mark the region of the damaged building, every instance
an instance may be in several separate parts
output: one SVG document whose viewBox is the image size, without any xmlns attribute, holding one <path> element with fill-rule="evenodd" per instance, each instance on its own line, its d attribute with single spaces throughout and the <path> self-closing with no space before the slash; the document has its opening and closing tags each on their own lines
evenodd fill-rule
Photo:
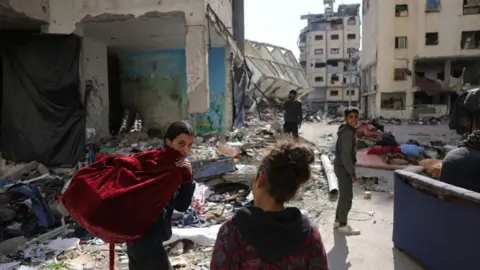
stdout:
<svg viewBox="0 0 480 270">
<path fill-rule="evenodd" d="M 359 82 L 357 64 L 359 60 L 360 36 L 360 4 L 343 5 L 339 5 L 337 10 L 334 12 L 334 0 L 324 0 L 325 13 L 321 14 L 310 14 L 302 16 L 301 19 L 307 20 L 308 24 L 300 33 L 298 44 L 300 51 L 300 62 L 307 75 L 308 79 L 314 90 L 308 95 L 308 99 L 312 107 L 321 108 L 338 105 L 357 105 L 359 94 Z"/>
<path fill-rule="evenodd" d="M 93 130 L 103 140 L 119 132 L 126 119 L 131 124 L 135 118 L 141 119 L 143 131 L 154 130 L 161 134 L 166 125 L 176 120 L 188 119 L 199 134 L 224 131 L 231 128 L 237 114 L 234 108 L 235 98 L 232 92 L 232 64 L 244 61 L 232 34 L 235 23 L 231 0 L 205 0 L 199 1 L 177 0 L 144 0 L 136 1 L 114 0 L 97 1 L 87 0 L 38 0 L 26 1 L 0 0 L 0 30 L 2 34 L 1 54 L 2 68 L 0 75 L 2 98 L 1 153 L 10 160 L 19 161 L 37 160 L 47 165 L 66 163 L 77 160 L 84 155 L 85 130 Z M 73 147 L 70 154 L 56 154 L 60 148 Z M 13 149 L 29 149 L 21 153 Z"/>
<path fill-rule="evenodd" d="M 427 117 L 440 117 L 449 115 L 459 93 L 480 84 L 478 80 L 480 57 L 480 2 L 471 0 L 457 1 L 435 0 L 419 1 L 409 0 L 395 1 L 363 0 L 363 33 L 361 59 L 361 108 L 364 116 L 407 119 Z"/>
</svg>

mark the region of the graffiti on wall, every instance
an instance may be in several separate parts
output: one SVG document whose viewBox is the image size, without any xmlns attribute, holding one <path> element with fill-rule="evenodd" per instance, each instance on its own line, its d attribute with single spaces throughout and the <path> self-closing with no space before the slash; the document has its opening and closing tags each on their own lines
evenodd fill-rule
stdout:
<svg viewBox="0 0 480 270">
<path fill-rule="evenodd" d="M 226 76 L 226 67 L 225 48 L 212 48 L 209 52 L 209 80 L 210 102 L 210 107 L 208 112 L 203 114 L 197 114 L 193 116 L 193 120 L 196 131 L 198 134 L 215 133 L 223 133 L 225 130 L 225 121 L 226 101 L 225 94 L 227 89 Z"/>
<path fill-rule="evenodd" d="M 171 122 L 188 118 L 198 134 L 213 133 L 222 133 L 225 128 L 225 113 L 226 101 L 225 97 L 226 87 L 226 61 L 224 48 L 212 48 L 209 52 L 209 73 L 210 107 L 207 113 L 191 115 L 189 118 L 187 114 L 186 71 L 186 63 L 185 50 L 126 53 L 120 57 L 122 65 L 122 105 L 126 108 L 133 108 L 141 114 L 146 128 L 163 128 Z"/>
</svg>

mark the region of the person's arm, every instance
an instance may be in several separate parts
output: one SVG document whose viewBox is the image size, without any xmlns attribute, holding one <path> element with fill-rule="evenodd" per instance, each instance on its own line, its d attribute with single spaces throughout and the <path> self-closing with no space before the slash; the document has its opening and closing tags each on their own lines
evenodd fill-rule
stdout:
<svg viewBox="0 0 480 270">
<path fill-rule="evenodd" d="M 297 102 L 299 103 L 298 106 L 299 106 L 298 111 L 298 125 L 301 125 L 302 123 L 303 118 L 303 114 L 302 103 L 301 102 Z"/>
<path fill-rule="evenodd" d="M 326 252 L 322 241 L 321 236 L 317 228 L 312 226 L 312 230 L 311 241 L 312 246 L 310 250 L 311 251 L 311 255 L 310 260 L 308 265 L 308 269 L 315 270 L 329 270 L 327 256 L 326 257 Z"/>
<path fill-rule="evenodd" d="M 194 182 L 190 182 L 192 183 L 185 184 L 181 184 L 177 195 L 175 198 L 174 203 L 174 208 L 176 211 L 183 212 L 187 211 L 192 202 L 192 198 L 195 190 L 195 186 L 196 186 Z"/>
<path fill-rule="evenodd" d="M 355 152 L 354 145 L 355 134 L 352 132 L 348 130 L 343 130 L 339 135 L 338 137 L 341 156 L 341 160 L 344 167 L 349 174 L 352 178 L 356 178 L 354 160 L 353 161 L 353 156 Z"/>
<path fill-rule="evenodd" d="M 214 247 L 210 265 L 210 270 L 223 270 L 238 269 L 238 263 L 239 255 L 240 251 L 234 238 L 234 234 L 235 232 L 231 224 L 231 220 L 229 220 L 220 227 Z"/>
<path fill-rule="evenodd" d="M 287 110 L 289 101 L 288 100 L 284 102 L 282 108 L 284 109 L 282 110 Z"/>
</svg>

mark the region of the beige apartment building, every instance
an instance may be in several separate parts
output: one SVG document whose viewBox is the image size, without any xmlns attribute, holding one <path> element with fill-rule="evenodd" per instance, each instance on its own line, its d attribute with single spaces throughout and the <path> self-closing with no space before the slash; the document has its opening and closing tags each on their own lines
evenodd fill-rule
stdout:
<svg viewBox="0 0 480 270">
<path fill-rule="evenodd" d="M 372 117 L 398 118 L 402 119 L 448 115 L 459 92 L 469 87 L 480 85 L 478 78 L 480 63 L 480 0 L 396 0 L 392 1 L 376 0 L 363 0 L 362 10 L 363 16 L 362 28 L 363 32 L 361 59 L 361 109 L 365 115 Z"/>
<path fill-rule="evenodd" d="M 321 108 L 332 105 L 357 105 L 359 98 L 359 73 L 356 67 L 359 59 L 360 37 L 360 4 L 344 5 L 340 5 L 335 12 L 333 6 L 335 1 L 331 0 L 324 0 L 325 8 L 325 14 L 312 14 L 304 15 L 300 18 L 307 20 L 308 24 L 301 32 L 299 36 L 300 63 L 306 74 L 313 91 L 309 93 L 308 98 L 309 103 L 314 107 Z"/>
</svg>

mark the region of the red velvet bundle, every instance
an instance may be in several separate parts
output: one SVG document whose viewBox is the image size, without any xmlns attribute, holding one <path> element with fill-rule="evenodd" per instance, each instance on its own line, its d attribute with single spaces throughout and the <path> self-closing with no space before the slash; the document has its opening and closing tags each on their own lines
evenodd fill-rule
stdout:
<svg viewBox="0 0 480 270">
<path fill-rule="evenodd" d="M 132 241 L 140 237 L 148 231 L 159 216 L 173 195 L 178 189 L 180 184 L 192 182 L 192 175 L 189 170 L 177 167 L 175 163 L 182 156 L 176 151 L 169 148 L 163 148 L 129 156 L 109 155 L 104 155 L 96 162 L 78 171 L 74 176 L 69 186 L 61 199 L 64 205 L 73 218 L 93 235 L 109 243 L 120 243 Z"/>
</svg>

